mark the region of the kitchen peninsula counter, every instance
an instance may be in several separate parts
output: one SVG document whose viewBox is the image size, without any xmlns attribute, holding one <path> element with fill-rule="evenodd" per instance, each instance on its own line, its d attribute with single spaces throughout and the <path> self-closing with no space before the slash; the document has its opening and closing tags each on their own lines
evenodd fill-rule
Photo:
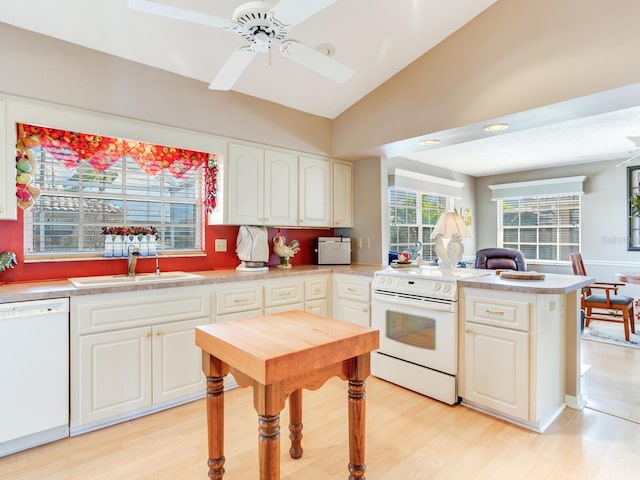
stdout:
<svg viewBox="0 0 640 480">
<path fill-rule="evenodd" d="M 594 282 L 593 277 L 545 273 L 544 278 L 537 280 L 502 278 L 496 273 L 460 279 L 460 361 L 463 368 L 461 392 L 463 403 L 537 431 L 543 431 L 565 405 L 575 409 L 582 409 L 585 405 L 580 386 L 581 361 L 580 294 L 581 288 Z M 502 385 L 495 391 L 484 391 L 488 379 L 497 373 L 490 360 L 497 351 L 505 355 L 496 364 L 506 368 L 500 374 L 505 382 L 513 381 L 506 386 Z M 499 348 L 511 342 L 513 350 Z M 474 360 L 465 363 L 466 357 Z M 507 371 L 514 373 L 510 379 Z"/>
<path fill-rule="evenodd" d="M 509 279 L 501 278 L 499 274 L 493 274 L 482 276 L 459 279 L 458 284 L 461 287 L 476 288 L 524 293 L 543 294 L 562 294 L 581 289 L 581 288 L 594 282 L 594 277 L 559 274 L 545 273 L 543 279 L 539 280 Z"/>
<path fill-rule="evenodd" d="M 173 281 L 138 283 L 129 285 L 105 286 L 86 288 L 77 288 L 67 280 L 49 280 L 29 282 L 4 283 L 0 285 L 0 303 L 4 303 L 69 297 L 95 294 L 150 290 L 163 288 L 220 284 L 224 283 L 285 278 L 305 275 L 338 273 L 373 278 L 373 273 L 384 267 L 377 265 L 353 265 L 326 266 L 308 265 L 295 266 L 290 269 L 270 268 L 268 272 L 241 272 L 234 269 L 211 270 L 190 272 L 202 277 Z"/>
</svg>

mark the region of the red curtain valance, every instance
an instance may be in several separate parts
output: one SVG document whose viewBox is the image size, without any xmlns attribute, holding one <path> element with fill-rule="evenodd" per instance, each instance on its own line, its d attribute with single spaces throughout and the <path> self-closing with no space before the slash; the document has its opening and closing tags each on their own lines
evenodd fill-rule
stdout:
<svg viewBox="0 0 640 480">
<path fill-rule="evenodd" d="M 209 211 L 216 207 L 217 181 L 217 155 L 208 153 L 153 144 L 137 141 L 25 124 L 17 124 L 18 139 L 16 162 L 19 162 L 25 154 L 35 169 L 35 156 L 26 152 L 34 147 L 39 146 L 49 152 L 55 159 L 63 164 L 69 169 L 77 168 L 82 161 L 87 162 L 96 171 L 103 172 L 124 156 L 130 157 L 147 175 L 155 176 L 164 169 L 177 179 L 181 179 L 194 169 L 204 165 L 204 208 Z M 17 181 L 17 194 L 20 208 L 30 208 L 39 194 L 35 196 L 27 190 L 37 188 L 29 184 L 31 176 L 22 183 Z"/>
<path fill-rule="evenodd" d="M 209 157 L 208 153 L 165 146 L 124 139 L 25 124 L 18 124 L 19 138 L 27 136 L 36 136 L 41 147 L 50 153 L 60 162 L 70 169 L 76 168 L 83 161 L 88 162 L 97 172 L 103 172 L 124 156 L 130 156 L 147 175 L 155 176 L 163 170 L 167 170 L 174 178 L 181 179 L 192 170 L 208 162 Z"/>
</svg>

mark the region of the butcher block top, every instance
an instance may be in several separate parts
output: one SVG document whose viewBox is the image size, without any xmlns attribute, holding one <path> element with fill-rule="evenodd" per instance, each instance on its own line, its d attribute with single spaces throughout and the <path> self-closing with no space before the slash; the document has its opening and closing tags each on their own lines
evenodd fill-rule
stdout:
<svg viewBox="0 0 640 480">
<path fill-rule="evenodd" d="M 340 320 L 301 311 L 289 311 L 280 313 L 196 327 L 196 345 L 211 355 L 261 383 L 266 385 L 299 375 L 307 374 L 312 370 L 319 369 L 376 350 L 379 346 L 379 331 Z"/>
</svg>

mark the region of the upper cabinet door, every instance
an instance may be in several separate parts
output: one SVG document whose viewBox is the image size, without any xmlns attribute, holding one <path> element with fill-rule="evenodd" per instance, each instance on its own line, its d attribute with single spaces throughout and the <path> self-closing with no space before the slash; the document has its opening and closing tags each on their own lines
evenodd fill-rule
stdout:
<svg viewBox="0 0 640 480">
<path fill-rule="evenodd" d="M 334 161 L 333 166 L 333 227 L 353 227 L 353 168 L 351 164 Z"/>
<path fill-rule="evenodd" d="M 0 99 L 0 187 L 0 219 L 7 220 L 17 220 L 15 188 L 15 146 L 16 140 L 15 125 L 11 115 L 8 115 L 9 107 L 4 99 Z"/>
<path fill-rule="evenodd" d="M 299 156 L 299 225 L 303 227 L 326 227 L 331 226 L 332 167 L 331 161 L 327 159 Z"/>
<path fill-rule="evenodd" d="M 264 150 L 261 148 L 237 144 L 229 144 L 229 158 L 227 163 L 228 173 L 229 223 L 240 225 L 265 225 L 264 210 Z"/>
<path fill-rule="evenodd" d="M 297 204 L 298 182 L 298 162 L 295 154 L 276 151 L 266 150 L 264 164 L 264 212 L 265 224 L 279 226 L 297 226 L 298 208 Z"/>
</svg>

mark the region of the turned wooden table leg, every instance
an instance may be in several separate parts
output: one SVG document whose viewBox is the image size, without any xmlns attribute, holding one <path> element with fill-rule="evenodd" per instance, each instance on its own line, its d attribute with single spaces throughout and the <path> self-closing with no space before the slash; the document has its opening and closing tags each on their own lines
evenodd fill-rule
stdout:
<svg viewBox="0 0 640 480">
<path fill-rule="evenodd" d="M 365 426 L 366 414 L 365 403 L 366 399 L 365 384 L 365 380 L 349 380 L 349 387 L 348 391 L 349 403 L 348 409 L 349 431 L 349 453 L 350 457 L 349 470 L 349 480 L 364 480 L 366 468 L 365 461 Z"/>
<path fill-rule="evenodd" d="M 208 479 L 221 480 L 225 472 L 224 468 L 225 458 L 223 453 L 224 447 L 224 377 L 228 372 L 228 366 L 216 358 L 203 351 L 202 354 L 202 369 L 206 379 L 206 400 L 207 420 L 208 442 L 208 454 L 209 456 L 207 464 L 209 469 L 208 475 Z"/>
<path fill-rule="evenodd" d="M 207 395 L 206 399 L 207 413 L 208 437 L 208 450 L 209 458 L 207 463 L 209 468 L 208 478 L 213 479 L 222 479 L 225 471 L 223 467 L 225 462 L 225 458 L 223 454 L 224 444 L 224 386 L 223 377 L 207 377 Z"/>
<path fill-rule="evenodd" d="M 259 415 L 259 460 L 260 480 L 280 480 L 280 423 L 279 415 Z"/>
<path fill-rule="evenodd" d="M 303 436 L 302 432 L 303 428 L 302 419 L 302 390 L 299 389 L 290 394 L 289 399 L 290 422 L 289 426 L 291 445 L 289 452 L 291 457 L 294 459 L 302 458 L 303 450 L 301 443 Z"/>
</svg>

